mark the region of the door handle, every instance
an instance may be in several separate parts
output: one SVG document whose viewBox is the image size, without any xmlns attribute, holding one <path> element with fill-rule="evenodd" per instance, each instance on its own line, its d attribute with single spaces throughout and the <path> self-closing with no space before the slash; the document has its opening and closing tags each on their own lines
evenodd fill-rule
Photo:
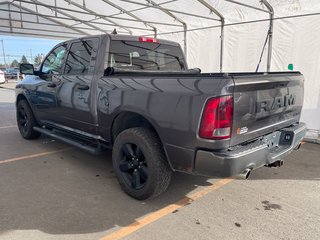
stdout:
<svg viewBox="0 0 320 240">
<path fill-rule="evenodd" d="M 89 86 L 87 85 L 79 85 L 77 88 L 81 90 L 89 90 Z"/>
<path fill-rule="evenodd" d="M 52 83 L 48 83 L 47 86 L 51 88 L 53 88 L 57 86 L 55 83 L 51 82 Z"/>
</svg>

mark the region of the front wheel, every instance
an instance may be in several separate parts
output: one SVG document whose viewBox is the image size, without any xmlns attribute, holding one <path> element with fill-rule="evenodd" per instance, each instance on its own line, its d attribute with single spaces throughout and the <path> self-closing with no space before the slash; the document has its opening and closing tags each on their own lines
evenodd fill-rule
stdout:
<svg viewBox="0 0 320 240">
<path fill-rule="evenodd" d="M 20 100 L 17 104 L 17 111 L 16 115 L 18 127 L 20 132 L 21 136 L 26 139 L 33 139 L 37 138 L 41 135 L 40 133 L 33 130 L 33 127 L 38 125 L 37 124 L 32 111 L 27 101 L 25 100 Z"/>
<path fill-rule="evenodd" d="M 125 130 L 118 135 L 115 141 L 112 154 L 114 169 L 120 184 L 124 191 L 130 196 L 139 200 L 144 200 L 148 198 L 157 196 L 166 190 L 171 180 L 172 172 L 166 158 L 159 139 L 154 132 L 148 129 L 138 127 Z"/>
</svg>

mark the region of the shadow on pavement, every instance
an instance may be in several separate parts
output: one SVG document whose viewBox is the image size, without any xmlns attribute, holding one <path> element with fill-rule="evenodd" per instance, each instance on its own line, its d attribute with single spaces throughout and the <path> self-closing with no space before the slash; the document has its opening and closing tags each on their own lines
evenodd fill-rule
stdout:
<svg viewBox="0 0 320 240">
<path fill-rule="evenodd" d="M 0 206 L 0 232 L 18 229 L 37 229 L 50 234 L 73 234 L 99 232 L 111 229 L 116 226 L 125 226 L 133 222 L 138 218 L 164 207 L 169 204 L 174 203 L 199 186 L 205 186 L 210 185 L 207 178 L 176 173 L 168 190 L 158 198 L 146 201 L 138 201 L 131 198 L 122 192 L 112 169 L 111 158 L 111 152 L 101 156 L 93 156 L 76 149 L 67 152 L 35 159 L 0 165 L 0 187 L 1 191 Z M 296 151 L 286 159 L 286 165 L 280 169 L 270 169 L 262 168 L 253 173 L 251 180 L 287 179 L 298 180 L 319 180 L 319 145 L 305 144 L 300 151 Z M 42 138 L 33 143 L 47 141 L 46 137 Z"/>
<path fill-rule="evenodd" d="M 177 173 L 173 176 L 172 183 L 167 191 L 157 198 L 145 201 L 138 201 L 127 196 L 121 189 L 112 169 L 111 152 L 100 156 L 93 156 L 76 149 L 70 151 L 53 155 L 0 165 L 0 232 L 22 229 L 36 229 L 51 234 L 73 234 L 99 232 L 107 230 L 117 226 L 125 226 L 133 222 L 138 218 L 176 202 L 198 186 L 210 185 L 206 178 Z M 36 145 L 44 141 L 49 141 L 45 138 L 41 138 L 32 143 Z"/>
<path fill-rule="evenodd" d="M 251 176 L 250 176 L 249 180 L 266 180 L 270 179 L 301 180 L 311 180 L 320 181 L 320 144 L 305 143 L 307 144 L 302 145 L 300 149 L 296 151 L 294 151 L 284 159 L 284 165 L 280 168 L 261 168 L 253 171 Z"/>
</svg>

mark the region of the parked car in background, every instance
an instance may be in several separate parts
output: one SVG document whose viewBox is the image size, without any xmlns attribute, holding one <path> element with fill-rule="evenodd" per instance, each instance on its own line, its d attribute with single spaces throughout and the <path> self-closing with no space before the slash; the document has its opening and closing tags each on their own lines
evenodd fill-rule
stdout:
<svg viewBox="0 0 320 240">
<path fill-rule="evenodd" d="M 5 75 L 4 71 L 0 70 L 0 84 L 5 83 Z"/>
<path fill-rule="evenodd" d="M 19 74 L 19 78 L 20 80 L 23 79 L 23 75 L 21 73 L 20 75 L 20 71 L 19 68 L 8 68 L 5 73 L 5 78 L 8 79 L 13 79 L 17 80 L 18 78 L 18 74 Z"/>
</svg>

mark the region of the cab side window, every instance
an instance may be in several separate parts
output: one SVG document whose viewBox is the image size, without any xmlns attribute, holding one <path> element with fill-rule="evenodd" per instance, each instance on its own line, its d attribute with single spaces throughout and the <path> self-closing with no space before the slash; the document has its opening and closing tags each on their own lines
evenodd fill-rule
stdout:
<svg viewBox="0 0 320 240">
<path fill-rule="evenodd" d="M 83 41 L 74 43 L 72 44 L 69 52 L 68 55 L 65 66 L 64 74 L 77 75 L 84 75 L 88 73 L 90 65 L 91 56 L 93 48 L 93 44 L 92 41 L 88 40 L 87 41 Z"/>
<path fill-rule="evenodd" d="M 60 72 L 60 70 L 63 65 L 64 58 L 66 54 L 66 47 L 64 46 L 59 46 L 53 50 L 47 57 L 44 61 L 42 67 L 41 72 L 44 74 L 59 74 Z"/>
</svg>

